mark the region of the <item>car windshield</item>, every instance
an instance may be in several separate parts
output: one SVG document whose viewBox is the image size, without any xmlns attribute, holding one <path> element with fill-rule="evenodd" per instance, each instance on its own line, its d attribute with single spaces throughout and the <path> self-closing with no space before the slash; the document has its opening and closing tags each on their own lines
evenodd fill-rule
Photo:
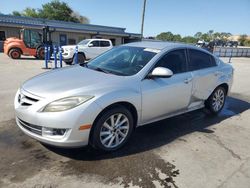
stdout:
<svg viewBox="0 0 250 188">
<path fill-rule="evenodd" d="M 139 47 L 119 46 L 121 47 L 114 48 L 92 60 L 87 64 L 88 68 L 107 73 L 115 74 L 117 75 L 130 76 L 135 74 L 139 72 L 157 53 L 157 50 L 146 48 Z"/>
<path fill-rule="evenodd" d="M 80 45 L 85 45 L 91 40 L 86 39 L 81 41 L 77 44 Z"/>
</svg>

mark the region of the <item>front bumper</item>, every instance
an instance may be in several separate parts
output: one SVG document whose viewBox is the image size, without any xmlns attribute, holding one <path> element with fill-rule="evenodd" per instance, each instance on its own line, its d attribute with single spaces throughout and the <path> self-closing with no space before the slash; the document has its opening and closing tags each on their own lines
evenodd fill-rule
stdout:
<svg viewBox="0 0 250 188">
<path fill-rule="evenodd" d="M 33 138 L 41 142 L 51 145 L 62 147 L 79 147 L 83 146 L 88 145 L 90 130 L 92 129 L 79 130 L 79 127 L 83 125 L 92 125 L 95 119 L 101 110 L 101 108 L 94 102 L 89 101 L 70 110 L 65 111 L 61 112 L 39 112 L 39 108 L 40 109 L 47 103 L 46 99 L 35 96 L 23 90 L 22 92 L 18 91 L 15 98 L 15 102 L 16 122 L 18 126 L 24 133 Z M 60 136 L 46 136 L 39 132 L 40 128 L 42 130 L 43 127 L 57 129 L 66 129 L 65 135 Z M 30 105 L 23 105 L 18 101 L 18 97 L 21 92 L 23 96 L 27 96 L 29 100 L 30 99 L 36 99 L 37 101 Z M 37 129 L 39 131 L 32 131 L 31 128 Z"/>
<path fill-rule="evenodd" d="M 74 51 L 66 51 L 64 50 L 62 54 L 63 59 L 66 60 L 72 60 L 74 56 Z"/>
</svg>

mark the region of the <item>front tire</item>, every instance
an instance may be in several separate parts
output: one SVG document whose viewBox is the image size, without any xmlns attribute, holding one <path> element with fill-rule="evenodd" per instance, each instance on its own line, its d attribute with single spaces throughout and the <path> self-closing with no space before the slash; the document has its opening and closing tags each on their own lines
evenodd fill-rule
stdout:
<svg viewBox="0 0 250 188">
<path fill-rule="evenodd" d="M 65 64 L 70 65 L 72 65 L 73 61 L 74 60 L 64 60 Z"/>
<path fill-rule="evenodd" d="M 223 108 L 225 103 L 226 93 L 226 91 L 224 87 L 218 86 L 220 87 L 217 87 L 206 101 L 205 104 L 206 108 L 213 114 L 217 115 Z"/>
<path fill-rule="evenodd" d="M 131 113 L 125 108 L 121 106 L 119 106 L 112 109 L 105 111 L 96 121 L 93 128 L 91 138 L 91 142 L 90 142 L 93 147 L 99 150 L 106 151 L 113 151 L 118 149 L 122 147 L 127 142 L 133 131 L 134 123 L 134 121 Z"/>
<path fill-rule="evenodd" d="M 85 61 L 85 56 L 82 54 L 78 53 L 77 56 L 77 62 L 78 64 L 86 62 Z"/>
<path fill-rule="evenodd" d="M 19 49 L 15 48 L 14 48 L 10 50 L 8 54 L 10 58 L 11 57 L 13 59 L 20 59 L 21 55 L 21 51 Z"/>
<path fill-rule="evenodd" d="M 40 47 L 37 49 L 36 56 L 37 58 L 41 60 L 43 60 L 45 57 L 45 52 L 44 47 Z"/>
</svg>

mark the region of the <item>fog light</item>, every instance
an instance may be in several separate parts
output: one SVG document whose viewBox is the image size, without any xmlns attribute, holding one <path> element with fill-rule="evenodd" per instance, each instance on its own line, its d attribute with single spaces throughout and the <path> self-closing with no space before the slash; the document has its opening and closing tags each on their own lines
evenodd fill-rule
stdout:
<svg viewBox="0 0 250 188">
<path fill-rule="evenodd" d="M 59 129 L 53 128 L 43 127 L 42 130 L 42 136 L 51 136 L 49 137 L 54 136 L 63 136 L 65 134 L 66 130 L 67 129 Z"/>
</svg>

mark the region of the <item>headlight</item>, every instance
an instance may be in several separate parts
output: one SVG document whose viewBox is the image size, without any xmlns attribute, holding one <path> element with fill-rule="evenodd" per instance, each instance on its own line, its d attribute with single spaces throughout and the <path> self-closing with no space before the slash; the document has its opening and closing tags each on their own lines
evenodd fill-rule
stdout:
<svg viewBox="0 0 250 188">
<path fill-rule="evenodd" d="M 74 51 L 74 48 L 66 48 L 65 51 Z"/>
<path fill-rule="evenodd" d="M 45 106 L 42 110 L 42 112 L 58 112 L 68 110 L 73 108 L 93 98 L 95 96 L 76 96 L 72 97 L 69 97 L 57 100 L 52 102 Z"/>
</svg>

